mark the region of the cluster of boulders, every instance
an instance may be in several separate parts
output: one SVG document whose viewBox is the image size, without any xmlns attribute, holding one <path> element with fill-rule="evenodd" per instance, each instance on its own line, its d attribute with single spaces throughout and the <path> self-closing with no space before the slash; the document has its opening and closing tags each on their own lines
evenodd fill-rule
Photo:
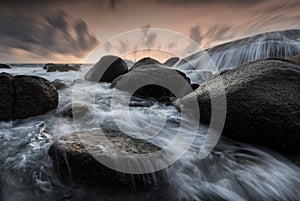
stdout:
<svg viewBox="0 0 300 201">
<path fill-rule="evenodd" d="M 26 118 L 32 116 L 43 114 L 57 107 L 58 103 L 58 94 L 55 87 L 48 81 L 40 77 L 34 76 L 13 76 L 7 73 L 0 73 L 0 121 L 7 121 L 17 119 Z"/>
<path fill-rule="evenodd" d="M 53 72 L 57 71 L 60 72 L 77 71 L 81 69 L 80 65 L 72 65 L 74 66 L 67 64 L 58 64 L 48 63 L 42 68 L 48 71 L 46 72 Z"/>
<path fill-rule="evenodd" d="M 111 83 L 111 88 L 115 88 L 129 92 L 134 96 L 137 96 L 147 98 L 152 98 L 160 102 L 169 103 L 173 97 L 180 98 L 192 92 L 192 91 L 199 86 L 196 84 L 192 84 L 189 78 L 185 74 L 178 70 L 168 67 L 177 62 L 179 58 L 170 58 L 172 59 L 167 61 L 169 66 L 162 64 L 158 61 L 149 57 L 141 59 L 137 62 L 129 69 L 124 61 L 120 57 L 109 55 L 101 58 L 97 64 L 95 64 L 85 76 L 85 80 L 100 82 L 107 82 Z"/>
</svg>

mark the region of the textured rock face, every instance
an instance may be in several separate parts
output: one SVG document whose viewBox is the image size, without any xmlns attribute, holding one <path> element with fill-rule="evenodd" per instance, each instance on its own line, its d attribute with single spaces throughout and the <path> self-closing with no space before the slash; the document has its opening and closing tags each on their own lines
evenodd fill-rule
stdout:
<svg viewBox="0 0 300 201">
<path fill-rule="evenodd" d="M 58 94 L 54 86 L 48 81 L 42 78 L 34 76 L 16 76 L 14 77 L 3 72 L 0 76 L 0 97 L 1 95 L 0 108 L 1 112 L 0 119 L 6 121 L 14 119 L 26 118 L 30 116 L 40 115 L 45 113 L 51 110 L 56 108 L 58 104 Z"/>
<path fill-rule="evenodd" d="M 13 80 L 13 76 L 9 75 L 11 74 L 4 73 L 0 73 L 0 121 L 3 121 L 8 120 L 12 117 L 12 113 L 14 108 L 14 95 Z"/>
<path fill-rule="evenodd" d="M 164 62 L 164 65 L 171 67 L 175 65 L 180 59 L 177 57 L 174 57 L 170 58 Z"/>
<path fill-rule="evenodd" d="M 49 63 L 47 64 L 43 67 L 43 68 L 47 70 L 47 72 L 53 72 L 57 71 L 62 72 L 74 71 L 78 71 L 80 69 L 80 65 L 72 66 L 65 64 L 57 64 Z"/>
<path fill-rule="evenodd" d="M 300 97 L 300 67 L 294 63 L 282 60 L 276 60 L 262 60 L 246 64 L 221 74 L 225 88 L 227 100 L 227 106 L 226 117 L 223 135 L 237 141 L 259 145 L 283 152 L 295 153 L 296 152 L 300 153 L 300 105 L 299 101 Z M 217 100 L 218 93 L 215 94 L 210 97 L 209 92 L 217 92 L 220 87 L 220 82 L 216 81 L 217 77 L 214 77 L 202 85 L 192 94 L 188 95 L 181 100 L 182 106 L 189 102 L 194 97 L 191 95 L 196 95 L 199 104 L 202 123 L 209 123 L 211 116 L 211 99 Z"/>
<path fill-rule="evenodd" d="M 166 67 L 162 65 L 152 64 L 141 66 L 116 79 L 111 85 L 111 87 L 115 87 L 121 90 L 130 92 L 134 92 L 133 95 L 148 98 L 153 98 L 159 101 L 164 102 L 168 102 L 170 97 L 175 97 L 179 98 L 184 96 L 192 92 L 193 88 L 190 84 L 190 80 L 186 77 L 184 73 L 175 70 L 170 68 L 166 68 Z M 133 88 L 136 88 L 136 90 L 132 91 Z"/>
<path fill-rule="evenodd" d="M 83 184 L 88 184 L 99 185 L 105 187 L 126 187 L 130 188 L 134 187 L 141 188 L 145 188 L 163 184 L 164 171 L 160 171 L 152 174 L 129 174 L 121 173 L 104 165 L 95 159 L 93 156 L 97 157 L 111 158 L 116 161 L 126 153 L 137 154 L 144 154 L 156 152 L 161 149 L 153 145 L 141 140 L 134 139 L 118 132 L 111 132 L 106 130 L 102 130 L 104 134 L 101 135 L 99 131 L 95 130 L 91 131 L 85 131 L 81 133 L 76 133 L 60 138 L 50 147 L 49 154 L 52 158 L 57 171 L 63 180 L 68 183 L 72 181 Z M 108 139 L 113 147 L 119 149 L 117 150 L 110 148 L 104 138 Z M 94 156 L 90 155 L 91 152 Z"/>
<path fill-rule="evenodd" d="M 108 56 L 104 56 L 89 70 L 85 76 L 85 80 L 93 81 L 98 82 L 111 82 L 118 77 L 128 72 L 128 68 L 126 63 L 125 62 L 125 61 L 118 57 L 117 56 L 107 55 Z"/>
<path fill-rule="evenodd" d="M 143 66 L 153 64 L 161 64 L 160 62 L 152 58 L 148 57 L 141 59 L 134 64 L 131 68 L 130 71 L 135 69 L 141 66 Z"/>
<path fill-rule="evenodd" d="M 10 69 L 11 67 L 9 65 L 5 64 L 0 64 L 0 70 L 2 68 L 6 69 Z"/>
</svg>

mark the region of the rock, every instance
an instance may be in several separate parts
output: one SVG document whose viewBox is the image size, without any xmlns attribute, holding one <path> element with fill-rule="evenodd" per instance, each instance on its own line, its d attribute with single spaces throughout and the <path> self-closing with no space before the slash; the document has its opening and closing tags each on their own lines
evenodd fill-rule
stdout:
<svg viewBox="0 0 300 201">
<path fill-rule="evenodd" d="M 11 67 L 9 65 L 5 64 L 0 64 L 0 70 L 1 68 L 6 69 L 10 69 Z"/>
<path fill-rule="evenodd" d="M 0 73 L 0 121 L 7 121 L 17 119 L 26 118 L 31 116 L 40 115 L 45 113 L 51 110 L 56 108 L 58 104 L 58 94 L 55 87 L 51 83 L 45 79 L 40 77 L 34 76 L 23 76 L 21 75 L 13 77 L 12 75 L 5 73 Z"/>
<path fill-rule="evenodd" d="M 58 104 L 58 94 L 54 86 L 47 80 L 40 77 L 34 76 L 15 76 L 13 81 L 14 85 L 14 109 L 12 118 L 15 119 L 26 118 L 31 116 L 40 115 L 45 113 L 51 110 L 56 108 Z"/>
<path fill-rule="evenodd" d="M 292 57 L 288 58 L 288 60 L 289 60 L 296 63 L 300 65 L 300 54 L 299 54 L 297 55 L 296 55 Z"/>
<path fill-rule="evenodd" d="M 67 64 L 57 64 L 49 63 L 47 64 L 42 68 L 47 70 L 47 72 L 53 72 L 57 71 L 62 72 L 74 71 L 78 71 L 80 68 L 80 66 L 74 66 L 74 67 Z"/>
<path fill-rule="evenodd" d="M 134 64 L 130 69 L 130 71 L 136 69 L 137 67 L 153 64 L 161 64 L 160 62 L 156 60 L 149 57 L 148 57 L 141 59 Z"/>
<path fill-rule="evenodd" d="M 232 70 L 225 72 L 221 75 L 226 90 L 227 104 L 226 119 L 222 135 L 241 142 L 259 145 L 285 153 L 300 153 L 300 101 L 300 67 L 292 62 L 271 59 L 269 60 L 262 60 L 245 64 Z M 211 100 L 208 93 L 210 91 L 214 92 L 211 98 L 217 101 L 217 108 L 221 103 L 215 98 L 219 96 L 220 82 L 216 82 L 217 76 L 203 84 L 193 93 L 188 95 L 181 100 L 183 109 L 193 98 L 195 94 L 200 108 L 201 122 L 207 124 L 210 122 L 211 114 Z"/>
<path fill-rule="evenodd" d="M 54 166 L 62 180 L 67 183 L 73 181 L 81 184 L 98 185 L 104 187 L 119 187 L 134 188 L 132 187 L 143 188 L 152 187 L 164 184 L 165 171 L 160 171 L 150 174 L 137 174 L 121 173 L 104 165 L 95 159 L 103 158 L 112 160 L 117 162 L 128 153 L 133 154 L 146 154 L 155 152 L 160 150 L 160 148 L 154 145 L 141 140 L 135 139 L 119 132 L 114 132 L 102 129 L 104 135 L 98 130 L 86 131 L 79 133 L 75 133 L 58 139 L 50 148 L 48 153 L 53 160 Z M 112 149 L 105 140 L 108 139 L 114 148 L 119 150 Z"/>
<path fill-rule="evenodd" d="M 56 79 L 52 82 L 50 83 L 53 84 L 56 88 L 58 90 L 64 89 L 70 87 L 61 80 L 57 79 Z"/>
<path fill-rule="evenodd" d="M 176 98 L 179 98 L 193 91 L 191 86 L 189 78 L 187 78 L 185 74 L 179 71 L 170 68 L 166 68 L 162 65 L 152 64 L 148 64 L 150 65 L 141 66 L 120 77 L 113 81 L 110 87 L 115 87 L 118 89 L 129 92 L 132 92 L 133 96 L 148 98 L 153 98 L 161 102 L 168 103 Z M 132 91 L 132 87 L 137 87 L 136 90 Z M 174 91 L 177 94 L 173 94 Z"/>
<path fill-rule="evenodd" d="M 194 69 L 195 66 L 199 70 L 208 70 L 217 72 L 226 69 L 231 69 L 246 63 L 254 61 L 261 59 L 276 58 L 283 59 L 288 58 L 295 55 L 300 54 L 300 29 L 295 29 L 293 30 L 288 30 L 278 31 L 263 33 L 244 38 L 226 43 L 215 46 L 204 51 L 200 51 L 181 60 L 177 65 L 178 68 L 183 69 Z"/>
<path fill-rule="evenodd" d="M 14 106 L 14 95 L 13 80 L 13 76 L 9 74 L 5 73 L 0 73 L 0 121 L 5 121 L 11 119 Z"/>
<path fill-rule="evenodd" d="M 69 103 L 71 104 L 67 104 L 60 113 L 62 116 L 67 117 L 73 118 L 73 114 L 78 117 L 81 116 L 81 117 L 85 115 L 89 112 L 89 107 L 86 105 L 79 103 Z"/>
<path fill-rule="evenodd" d="M 128 68 L 125 62 L 125 61 L 118 57 L 117 56 L 107 55 L 108 56 L 104 56 L 89 70 L 85 76 L 85 80 L 93 81 L 98 82 L 111 82 L 118 77 L 128 72 Z"/>
<path fill-rule="evenodd" d="M 170 58 L 164 62 L 164 65 L 171 67 L 175 65 L 180 59 L 177 57 L 174 57 Z"/>
</svg>

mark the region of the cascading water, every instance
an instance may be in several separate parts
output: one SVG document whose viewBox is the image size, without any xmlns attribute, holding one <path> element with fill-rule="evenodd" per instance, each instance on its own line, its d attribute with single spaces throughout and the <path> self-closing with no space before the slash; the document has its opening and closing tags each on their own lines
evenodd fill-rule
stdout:
<svg viewBox="0 0 300 201">
<path fill-rule="evenodd" d="M 294 30 L 288 30 L 284 31 L 274 32 L 265 33 L 242 39 L 220 45 L 213 47 L 201 52 L 192 55 L 186 58 L 179 63 L 176 67 L 185 72 L 192 69 L 205 70 L 214 71 L 212 72 L 221 71 L 227 69 L 231 69 L 238 66 L 242 64 L 261 59 L 274 58 L 278 58 L 285 59 L 300 53 L 300 29 Z"/>
<path fill-rule="evenodd" d="M 298 200 L 300 196 L 300 177 L 299 158 L 294 158 L 292 161 L 276 153 L 259 148 L 235 143 L 222 139 L 216 148 L 207 158 L 199 160 L 198 153 L 207 128 L 203 126 L 199 128 L 195 141 L 182 158 L 175 163 L 167 170 L 169 185 L 160 189 L 155 189 L 151 191 L 137 192 L 121 189 L 102 188 L 89 186 L 82 186 L 77 184 L 67 185 L 61 182 L 53 168 L 52 161 L 47 152 L 53 141 L 60 137 L 77 131 L 73 119 L 65 118 L 57 114 L 72 101 L 73 86 L 59 91 L 60 100 L 58 108 L 44 115 L 11 122 L 0 122 L 1 181 L 2 201 L 32 201 L 36 200 L 43 201 L 78 201 L 84 200 L 88 201 L 111 200 L 117 201 L 126 200 L 179 200 L 229 200 L 233 201 L 242 200 Z M 95 94 L 96 98 L 95 103 L 88 106 L 90 115 L 102 122 L 101 125 L 109 129 L 114 129 L 116 120 L 121 121 L 126 107 L 121 102 L 113 116 L 110 107 L 110 100 L 112 96 L 112 91 L 107 84 L 81 81 L 76 86 L 83 101 Z M 133 107 L 131 117 L 136 124 L 142 126 L 149 124 L 149 114 L 154 113 L 158 122 L 167 116 L 167 123 L 161 134 L 152 139 L 151 142 L 160 146 L 166 146 L 176 135 L 180 121 L 191 121 L 187 119 L 182 119 L 178 111 L 172 106 L 166 106 L 154 103 L 151 107 Z M 33 67 L 14 67 L 5 71 L 14 75 L 19 74 L 37 75 L 52 81 L 56 79 L 60 79 L 71 85 L 77 76 L 77 72 L 59 72 L 47 73 L 39 66 Z M 127 94 L 119 91 L 115 91 L 120 99 Z M 80 69 L 82 74 L 87 71 L 88 67 Z M 191 132 L 187 127 L 183 133 Z M 180 146 L 177 151 L 182 151 Z"/>
</svg>

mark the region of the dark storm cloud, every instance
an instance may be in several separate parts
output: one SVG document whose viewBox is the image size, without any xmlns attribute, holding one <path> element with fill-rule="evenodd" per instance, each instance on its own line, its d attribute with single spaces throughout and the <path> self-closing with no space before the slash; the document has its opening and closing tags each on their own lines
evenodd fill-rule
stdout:
<svg viewBox="0 0 300 201">
<path fill-rule="evenodd" d="M 59 11 L 43 16 L 30 16 L 20 13 L 17 15 L 14 13 L 6 13 L 3 15 L 0 14 L 0 31 L 1 49 L 8 49 L 12 48 L 24 50 L 34 54 L 43 56 L 55 54 L 62 54 L 80 57 L 84 55 L 95 47 L 99 43 L 95 36 L 89 32 L 87 25 L 84 21 L 80 19 L 75 22 L 71 21 L 66 13 L 60 10 Z"/>
</svg>

